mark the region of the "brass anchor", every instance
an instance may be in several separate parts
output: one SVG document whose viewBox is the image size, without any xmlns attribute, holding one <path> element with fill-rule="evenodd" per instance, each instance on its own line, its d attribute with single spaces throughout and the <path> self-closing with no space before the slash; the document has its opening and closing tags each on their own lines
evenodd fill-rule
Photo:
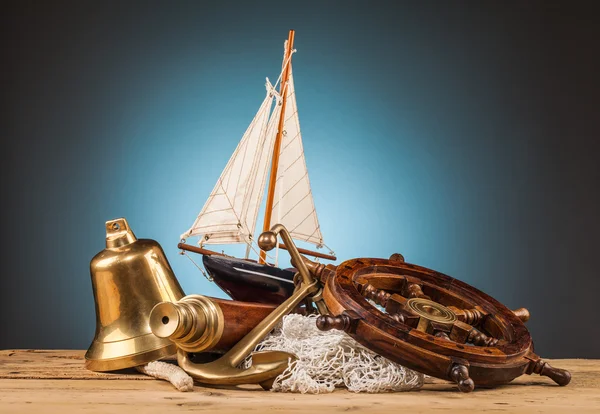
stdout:
<svg viewBox="0 0 600 414">
<path fill-rule="evenodd" d="M 275 378 L 286 370 L 289 365 L 298 358 L 293 354 L 281 351 L 271 351 L 251 352 L 261 340 L 279 323 L 282 318 L 296 308 L 304 299 L 313 294 L 317 308 L 322 312 L 327 312 L 324 302 L 318 299 L 320 286 L 318 280 L 314 280 L 310 274 L 302 257 L 293 243 L 288 231 L 281 225 L 274 225 L 271 230 L 260 235 L 258 242 L 259 247 L 266 251 L 272 250 L 277 244 L 277 237 L 279 233 L 288 247 L 294 263 L 297 267 L 301 277 L 300 282 L 292 296 L 273 311 L 224 355 L 215 361 L 202 364 L 192 362 L 189 358 L 187 352 L 179 348 L 177 356 L 179 366 L 200 383 L 233 385 L 257 383 L 267 389 L 271 387 Z M 246 369 L 238 368 L 239 364 L 252 353 L 252 366 Z"/>
</svg>

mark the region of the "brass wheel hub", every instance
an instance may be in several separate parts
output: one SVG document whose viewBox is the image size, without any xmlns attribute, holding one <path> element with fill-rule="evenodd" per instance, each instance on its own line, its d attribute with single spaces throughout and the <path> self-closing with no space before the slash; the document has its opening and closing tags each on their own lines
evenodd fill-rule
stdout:
<svg viewBox="0 0 600 414">
<path fill-rule="evenodd" d="M 450 329 L 457 319 L 456 315 L 448 308 L 436 302 L 422 298 L 413 298 L 408 300 L 406 304 L 407 308 L 415 314 L 420 317 L 417 329 L 424 332 L 427 332 L 432 323 L 433 323 L 439 326 L 443 326 Z"/>
</svg>

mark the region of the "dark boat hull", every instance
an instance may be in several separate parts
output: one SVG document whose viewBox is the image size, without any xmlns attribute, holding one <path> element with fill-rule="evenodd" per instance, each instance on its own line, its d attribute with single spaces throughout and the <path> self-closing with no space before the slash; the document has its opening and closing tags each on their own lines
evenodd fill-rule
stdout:
<svg viewBox="0 0 600 414">
<path fill-rule="evenodd" d="M 294 288 L 293 279 L 296 269 L 283 269 L 247 260 L 223 256 L 215 256 L 203 255 L 203 265 L 218 286 L 234 300 L 270 304 L 280 304 L 292 295 Z"/>
</svg>

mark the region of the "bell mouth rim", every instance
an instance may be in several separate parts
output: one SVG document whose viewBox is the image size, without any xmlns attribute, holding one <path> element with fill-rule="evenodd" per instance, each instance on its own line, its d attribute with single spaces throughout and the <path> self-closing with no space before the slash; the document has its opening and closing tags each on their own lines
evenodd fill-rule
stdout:
<svg viewBox="0 0 600 414">
<path fill-rule="evenodd" d="M 96 359 L 90 358 L 88 356 L 94 348 L 94 343 L 86 353 L 85 358 L 85 368 L 92 371 L 102 372 L 107 371 L 112 371 L 131 368 L 171 356 L 175 355 L 177 351 L 176 344 L 170 343 L 157 348 L 133 354 L 119 356 L 111 358 L 100 358 Z"/>
</svg>

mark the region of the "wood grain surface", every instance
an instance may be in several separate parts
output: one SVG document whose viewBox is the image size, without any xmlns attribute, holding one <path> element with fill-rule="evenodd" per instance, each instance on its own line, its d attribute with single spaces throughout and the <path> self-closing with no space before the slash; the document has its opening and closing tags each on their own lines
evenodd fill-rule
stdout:
<svg viewBox="0 0 600 414">
<path fill-rule="evenodd" d="M 262 391 L 259 387 L 249 386 L 234 388 L 223 388 L 196 386 L 194 392 L 180 393 L 167 382 L 151 379 L 133 370 L 116 373 L 92 373 L 83 367 L 84 351 L 62 350 L 0 350 L 0 413 L 28 413 L 32 412 L 65 414 L 73 412 L 100 413 L 127 413 L 136 412 L 153 413 L 182 412 L 257 413 L 272 412 L 289 413 L 322 412 L 396 413 L 466 412 L 527 413 L 600 413 L 600 360 L 563 359 L 550 362 L 572 371 L 573 380 L 567 387 L 559 387 L 548 378 L 537 376 L 522 376 L 510 384 L 491 389 L 476 388 L 470 395 L 456 391 L 456 385 L 435 379 L 429 379 L 422 390 L 398 393 L 374 394 L 356 394 L 343 390 L 321 395 L 282 394 Z"/>
</svg>

